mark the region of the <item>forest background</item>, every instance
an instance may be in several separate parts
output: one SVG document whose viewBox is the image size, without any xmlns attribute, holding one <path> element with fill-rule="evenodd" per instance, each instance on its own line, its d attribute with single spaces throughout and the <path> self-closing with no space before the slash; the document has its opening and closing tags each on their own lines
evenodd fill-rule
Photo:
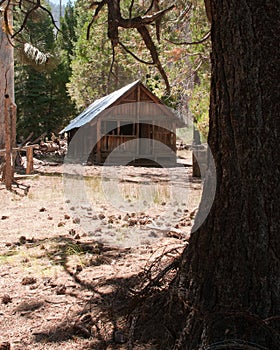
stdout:
<svg viewBox="0 0 280 350">
<path fill-rule="evenodd" d="M 50 16 L 39 8 L 29 18 L 23 31 L 19 34 L 15 52 L 15 96 L 17 107 L 17 132 L 18 142 L 33 132 L 35 138 L 46 132 L 49 137 L 52 132 L 56 134 L 81 111 L 95 100 L 133 81 L 139 79 L 170 107 L 175 108 L 180 117 L 188 121 L 194 121 L 205 138 L 207 136 L 210 81 L 210 68 L 209 55 L 210 51 L 209 24 L 206 17 L 203 0 L 196 0 L 191 2 L 175 1 L 176 7 L 165 14 L 160 23 L 160 34 L 156 24 L 149 25 L 149 29 L 170 84 L 170 90 L 167 94 L 165 83 L 155 64 L 149 64 L 150 54 L 135 29 L 122 29 L 119 34 L 122 44 L 115 48 L 114 55 L 107 33 L 107 10 L 101 11 L 92 24 L 90 34 L 87 33 L 95 10 L 89 1 L 79 0 L 74 3 L 69 2 L 65 5 L 50 3 L 44 5 L 51 10 L 56 23 L 60 31 L 55 28 Z M 149 2 L 142 0 L 134 3 L 133 15 L 145 15 Z M 23 18 L 20 10 L 16 9 L 14 15 L 15 32 L 21 26 Z M 121 1 L 124 18 L 129 16 L 131 1 Z M 27 45 L 38 49 L 43 55 L 28 57 Z M 162 6 L 169 6 L 168 2 L 164 0 Z"/>
</svg>

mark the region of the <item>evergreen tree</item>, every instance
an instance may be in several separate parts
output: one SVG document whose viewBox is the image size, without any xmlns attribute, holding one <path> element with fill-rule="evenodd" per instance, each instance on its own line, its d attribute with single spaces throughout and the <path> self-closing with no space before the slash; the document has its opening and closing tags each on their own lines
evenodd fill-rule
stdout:
<svg viewBox="0 0 280 350">
<path fill-rule="evenodd" d="M 135 61 L 127 54 L 123 55 L 120 48 L 115 51 L 114 63 L 113 60 L 111 47 L 107 35 L 107 30 L 104 24 L 106 21 L 106 13 L 101 13 L 95 22 L 88 40 L 87 35 L 88 27 L 92 18 L 92 14 L 87 5 L 78 0 L 75 5 L 75 14 L 77 21 L 75 29 L 75 33 L 77 40 L 74 46 L 74 57 L 71 64 L 72 70 L 72 75 L 68 87 L 69 93 L 79 109 L 85 108 L 97 98 L 103 96 L 128 83 L 139 78 L 139 64 L 135 72 Z"/>
<path fill-rule="evenodd" d="M 68 80 L 68 75 L 56 52 L 54 28 L 51 19 L 47 13 L 39 9 L 28 19 L 24 30 L 20 35 L 21 41 L 27 43 L 24 47 L 20 46 L 16 57 L 15 74 L 15 90 L 16 102 L 18 107 L 17 114 L 17 133 L 18 137 L 25 137 L 31 132 L 38 136 L 46 131 L 49 135 L 51 132 L 58 133 L 61 129 L 73 116 L 73 105 L 67 94 L 65 85 Z M 26 60 L 26 56 L 22 54 L 28 45 L 30 46 L 33 51 L 39 50 L 46 53 L 47 60 L 42 64 L 39 59 L 31 64 L 30 60 Z M 20 24 L 22 19 L 20 14 L 16 23 Z"/>
</svg>

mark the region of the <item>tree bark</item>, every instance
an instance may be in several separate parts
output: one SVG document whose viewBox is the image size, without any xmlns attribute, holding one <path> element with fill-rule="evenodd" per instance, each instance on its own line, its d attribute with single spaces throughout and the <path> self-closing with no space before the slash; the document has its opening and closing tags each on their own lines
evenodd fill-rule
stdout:
<svg viewBox="0 0 280 350">
<path fill-rule="evenodd" d="M 14 58 L 13 47 L 10 42 L 9 38 L 9 34 L 6 33 L 4 28 L 5 28 L 2 9 L 4 9 L 6 5 L 5 1 L 1 6 L 0 13 L 0 149 L 5 148 L 5 116 L 4 112 L 5 100 L 5 95 L 8 95 L 14 104 Z M 12 26 L 12 13 L 11 8 L 8 12 L 8 16 L 10 25 Z M 12 142 L 13 146 L 15 143 L 15 139 L 16 131 L 12 129 L 12 134 L 13 138 Z"/>
<path fill-rule="evenodd" d="M 211 0 L 212 28 L 212 82 L 211 91 L 209 144 L 216 164 L 217 185 L 215 199 L 209 215 L 201 227 L 192 233 L 189 244 L 182 256 L 181 266 L 172 289 L 172 294 L 175 301 L 184 307 L 184 314 L 174 349 L 261 349 L 280 350 L 280 322 L 280 242 L 279 238 L 280 226 L 280 184 L 279 142 L 280 136 L 280 91 L 279 86 L 280 66 L 279 62 L 280 52 L 279 38 L 280 18 L 280 0 L 241 0 L 237 1 Z M 206 190 L 212 183 L 208 175 L 205 185 Z"/>
</svg>

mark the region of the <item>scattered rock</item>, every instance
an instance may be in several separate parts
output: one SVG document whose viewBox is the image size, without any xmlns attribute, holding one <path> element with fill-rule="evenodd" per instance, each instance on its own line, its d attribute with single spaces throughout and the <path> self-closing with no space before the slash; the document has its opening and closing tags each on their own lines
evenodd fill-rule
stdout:
<svg viewBox="0 0 280 350">
<path fill-rule="evenodd" d="M 45 212 L 47 210 L 45 209 L 47 208 L 43 207 L 39 209 L 39 212 Z"/>
<path fill-rule="evenodd" d="M 71 217 L 67 214 L 65 214 L 64 217 L 64 219 L 69 220 L 70 218 Z"/>
<path fill-rule="evenodd" d="M 80 235 L 77 233 L 74 237 L 74 239 L 79 240 L 80 239 Z"/>
<path fill-rule="evenodd" d="M 88 314 L 83 315 L 80 320 L 81 323 L 86 324 L 93 324 L 93 320 L 91 314 L 88 313 Z"/>
<path fill-rule="evenodd" d="M 12 302 L 12 298 L 7 294 L 6 294 L 2 296 L 2 303 L 6 305 L 7 304 Z"/>
<path fill-rule="evenodd" d="M 22 301 L 16 308 L 16 311 L 19 312 L 21 312 L 21 315 L 23 315 L 29 312 L 31 312 L 39 309 L 43 307 L 44 306 L 44 302 L 36 299 L 30 299 Z"/>
<path fill-rule="evenodd" d="M 23 278 L 21 282 L 22 285 L 31 285 L 36 283 L 37 281 L 38 280 L 34 277 L 31 277 L 27 276 Z"/>
<path fill-rule="evenodd" d="M 66 294 L 66 287 L 65 285 L 61 285 L 57 287 L 56 292 L 57 295 L 62 295 Z"/>
<path fill-rule="evenodd" d="M 81 265 L 77 265 L 76 268 L 75 274 L 76 272 L 76 274 L 80 273 L 83 269 Z"/>
<path fill-rule="evenodd" d="M 75 228 L 74 230 L 73 228 L 69 230 L 69 234 L 73 236 L 76 234 Z"/>
<path fill-rule="evenodd" d="M 136 219 L 132 219 L 131 217 L 128 221 L 129 226 L 134 226 L 138 224 L 138 220 Z"/>
<path fill-rule="evenodd" d="M 0 350 L 10 350 L 11 348 L 10 343 L 8 342 L 3 342 L 1 343 L 0 344 Z"/>
<path fill-rule="evenodd" d="M 190 217 L 192 220 L 195 216 L 198 210 L 198 208 L 196 208 L 190 212 Z"/>
<path fill-rule="evenodd" d="M 87 339 L 91 337 L 91 331 L 92 330 L 88 329 L 82 325 L 78 324 L 77 324 L 73 326 L 73 331 L 76 336 L 81 336 L 79 337 L 85 338 Z"/>
<path fill-rule="evenodd" d="M 61 227 L 65 226 L 65 222 L 59 222 L 57 226 L 60 227 Z"/>
<path fill-rule="evenodd" d="M 26 243 L 26 241 L 27 241 L 25 236 L 21 236 L 19 239 L 19 243 L 22 245 Z"/>
<path fill-rule="evenodd" d="M 1 216 L 1 220 L 5 220 L 9 218 L 9 216 L 3 215 Z"/>
<path fill-rule="evenodd" d="M 126 342 L 126 338 L 123 332 L 121 331 L 115 331 L 114 334 L 114 342 L 120 344 L 122 344 Z"/>
<path fill-rule="evenodd" d="M 81 221 L 79 217 L 75 217 L 73 220 L 73 223 L 76 224 L 80 224 L 80 220 Z"/>
<path fill-rule="evenodd" d="M 48 220 L 53 220 L 53 217 L 49 216 L 48 215 Z"/>
<path fill-rule="evenodd" d="M 105 215 L 101 213 L 101 215 L 100 213 L 98 217 L 101 221 L 102 220 L 105 218 Z"/>
</svg>

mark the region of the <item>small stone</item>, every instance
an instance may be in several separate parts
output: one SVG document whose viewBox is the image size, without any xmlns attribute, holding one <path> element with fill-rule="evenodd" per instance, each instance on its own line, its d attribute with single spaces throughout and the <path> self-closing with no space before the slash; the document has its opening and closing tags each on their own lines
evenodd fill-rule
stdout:
<svg viewBox="0 0 280 350">
<path fill-rule="evenodd" d="M 45 209 L 47 208 L 43 207 L 39 209 L 39 212 L 45 212 L 47 210 Z"/>
<path fill-rule="evenodd" d="M 0 344 L 0 350 L 10 350 L 11 348 L 11 346 L 9 342 L 3 342 L 1 343 Z"/>
<path fill-rule="evenodd" d="M 77 233 L 74 237 L 74 239 L 79 240 L 80 239 L 80 235 L 78 234 Z"/>
<path fill-rule="evenodd" d="M 53 220 L 53 217 L 49 216 L 48 215 L 48 220 Z"/>
<path fill-rule="evenodd" d="M 24 277 L 21 282 L 22 285 L 29 285 L 34 284 L 38 281 L 37 280 L 36 278 L 27 276 L 28 277 Z"/>
<path fill-rule="evenodd" d="M 105 216 L 104 214 L 99 214 L 99 216 L 98 216 L 100 220 L 102 220 L 106 217 Z"/>
<path fill-rule="evenodd" d="M 74 225 L 75 224 L 79 224 L 80 222 L 80 218 L 79 217 L 75 217 L 73 220 Z"/>
<path fill-rule="evenodd" d="M 115 343 L 117 343 L 122 344 L 126 342 L 126 339 L 124 334 L 122 333 L 124 332 L 119 331 L 115 331 L 114 334 L 114 339 Z"/>
<path fill-rule="evenodd" d="M 138 224 L 138 220 L 136 219 L 130 219 L 128 222 L 129 226 L 134 226 Z"/>
<path fill-rule="evenodd" d="M 25 236 L 21 236 L 19 239 L 19 243 L 23 245 L 24 244 L 26 243 L 26 237 Z"/>
<path fill-rule="evenodd" d="M 65 203 L 70 203 L 70 200 L 68 198 L 66 201 L 65 199 Z"/>
<path fill-rule="evenodd" d="M 76 234 L 75 228 L 74 230 L 73 228 L 69 230 L 69 234 L 73 236 Z"/>
<path fill-rule="evenodd" d="M 57 226 L 59 227 L 63 227 L 65 224 L 65 222 L 59 222 Z"/>
<path fill-rule="evenodd" d="M 6 305 L 7 304 L 12 302 L 12 298 L 7 294 L 6 294 L 4 295 L 3 295 L 2 299 L 2 303 Z"/>
<path fill-rule="evenodd" d="M 66 287 L 65 285 L 61 285 L 57 287 L 56 292 L 57 295 L 62 295 L 66 294 Z"/>
<path fill-rule="evenodd" d="M 1 220 L 5 220 L 9 218 L 9 216 L 3 215 L 1 216 Z"/>
<path fill-rule="evenodd" d="M 93 320 L 91 314 L 86 314 L 82 316 L 80 320 L 81 323 L 86 324 L 92 324 L 93 322 Z"/>
<path fill-rule="evenodd" d="M 71 217 L 67 214 L 65 214 L 64 217 L 64 219 L 69 220 L 70 218 Z"/>
<path fill-rule="evenodd" d="M 81 265 L 77 265 L 76 268 L 76 274 L 81 272 L 83 269 Z"/>
</svg>

